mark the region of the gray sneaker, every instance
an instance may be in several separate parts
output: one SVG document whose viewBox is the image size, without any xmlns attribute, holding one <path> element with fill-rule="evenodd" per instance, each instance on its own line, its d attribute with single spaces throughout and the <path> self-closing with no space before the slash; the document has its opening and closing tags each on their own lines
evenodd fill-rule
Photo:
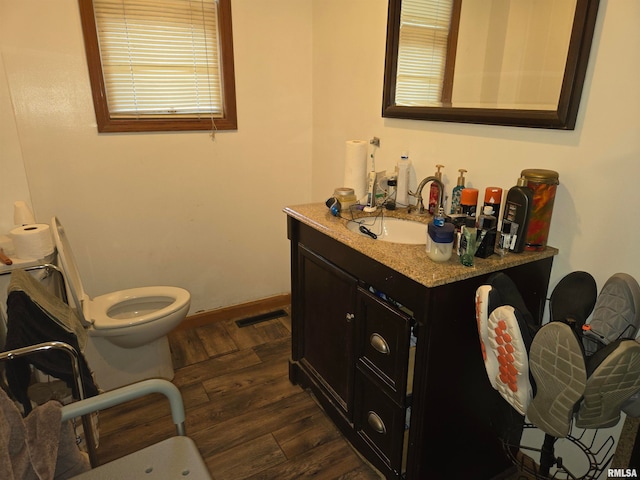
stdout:
<svg viewBox="0 0 640 480">
<path fill-rule="evenodd" d="M 545 433 L 557 438 L 565 438 L 569 433 L 575 406 L 584 395 L 586 383 L 586 369 L 583 352 L 577 336 L 570 326 L 562 322 L 550 322 L 541 327 L 534 338 L 531 347 L 529 355 L 529 364 L 536 386 L 536 392 L 527 410 L 527 416 L 530 422 Z"/>
<path fill-rule="evenodd" d="M 625 273 L 617 273 L 608 279 L 597 298 L 592 316 L 583 327 L 583 342 L 586 354 L 590 355 L 613 342 L 621 338 L 631 339 L 635 338 L 640 327 L 640 286 L 633 277 Z"/>
<path fill-rule="evenodd" d="M 583 399 L 576 417 L 575 425 L 581 428 L 603 428 L 615 426 L 619 420 L 622 405 L 640 389 L 640 343 L 630 339 L 620 339 L 611 343 L 587 359 L 588 377 Z"/>
</svg>

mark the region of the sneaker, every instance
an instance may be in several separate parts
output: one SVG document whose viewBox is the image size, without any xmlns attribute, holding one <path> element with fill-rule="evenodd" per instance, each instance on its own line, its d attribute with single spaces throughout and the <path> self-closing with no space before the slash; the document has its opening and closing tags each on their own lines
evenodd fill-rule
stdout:
<svg viewBox="0 0 640 480">
<path fill-rule="evenodd" d="M 529 378 L 529 371 L 528 356 L 520 326 L 521 321 L 517 320 L 521 313 L 509 305 L 504 305 L 495 309 L 488 318 L 487 327 L 488 341 L 486 345 L 489 357 L 497 364 L 497 369 L 490 380 L 494 387 L 508 403 L 522 415 L 525 415 L 534 393 Z"/>
<path fill-rule="evenodd" d="M 582 348 L 574 331 L 567 324 L 560 322 L 551 322 L 543 325 L 534 338 L 529 355 L 529 365 L 536 384 L 536 392 L 527 411 L 528 420 L 542 431 L 556 438 L 564 438 L 568 435 L 575 406 L 582 397 L 586 386 L 586 368 Z"/>
<path fill-rule="evenodd" d="M 591 355 L 610 343 L 622 338 L 631 339 L 635 338 L 640 326 L 640 286 L 633 277 L 625 273 L 617 273 L 608 279 L 597 298 L 592 317 L 583 327 L 583 338 L 586 354 Z"/>
<path fill-rule="evenodd" d="M 488 340 L 488 319 L 495 306 L 496 300 L 493 301 L 493 308 L 490 307 L 490 295 L 493 289 L 490 285 L 482 285 L 476 290 L 475 303 L 476 318 L 482 356 L 491 386 L 497 390 L 496 377 L 498 372 L 499 366 L 497 358 L 493 350 L 487 350 Z"/>
<path fill-rule="evenodd" d="M 477 288 L 475 299 L 477 325 L 483 359 L 490 383 L 522 416 L 531 398 L 532 387 L 528 369 L 527 353 L 533 337 L 531 332 L 535 329 L 532 319 L 516 286 L 506 274 L 500 272 L 490 276 L 486 284 Z M 493 312 L 507 306 L 496 315 L 492 318 Z"/>
<path fill-rule="evenodd" d="M 640 389 L 640 343 L 630 339 L 620 339 L 611 343 L 594 354 L 587 360 L 588 376 L 584 397 L 576 417 L 576 426 L 583 428 L 603 428 L 615 426 L 619 422 L 622 405 Z"/>
<path fill-rule="evenodd" d="M 569 274 L 562 278 L 553 290 L 550 299 L 550 311 L 551 321 L 561 321 L 568 324 L 577 334 L 582 335 L 582 327 L 593 310 L 597 299 L 597 286 L 594 278 L 588 272 L 578 271 Z"/>
</svg>

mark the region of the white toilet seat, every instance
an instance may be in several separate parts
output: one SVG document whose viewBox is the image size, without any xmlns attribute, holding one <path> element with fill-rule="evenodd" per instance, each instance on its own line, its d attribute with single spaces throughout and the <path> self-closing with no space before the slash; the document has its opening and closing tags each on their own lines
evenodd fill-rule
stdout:
<svg viewBox="0 0 640 480">
<path fill-rule="evenodd" d="M 92 334 L 111 336 L 125 334 L 126 330 L 122 332 L 115 330 L 124 328 L 132 331 L 136 328 L 151 322 L 162 323 L 162 320 L 170 319 L 176 312 L 183 311 L 185 316 L 190 304 L 190 293 L 186 290 L 178 287 L 166 286 L 153 286 L 132 288 L 109 293 L 92 298 L 85 292 L 72 251 L 64 229 L 55 215 L 51 221 L 52 233 L 62 268 L 65 273 L 72 299 L 76 306 L 80 319 L 86 327 L 96 329 Z"/>
<path fill-rule="evenodd" d="M 85 302 L 84 315 L 96 330 L 106 330 L 144 324 L 172 314 L 186 305 L 190 302 L 190 295 L 188 291 L 179 287 L 163 286 L 152 286 L 127 289 L 98 296 L 89 302 Z"/>
</svg>

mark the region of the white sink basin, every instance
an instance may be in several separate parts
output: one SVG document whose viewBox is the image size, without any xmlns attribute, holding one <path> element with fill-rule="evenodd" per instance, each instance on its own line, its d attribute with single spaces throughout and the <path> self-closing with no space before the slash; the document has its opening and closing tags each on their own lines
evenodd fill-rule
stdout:
<svg viewBox="0 0 640 480">
<path fill-rule="evenodd" d="M 360 219 L 361 223 L 350 221 L 347 225 L 348 229 L 361 235 L 374 238 L 362 231 L 359 227 L 363 226 L 376 236 L 378 241 L 382 241 L 405 244 L 426 244 L 426 234 L 427 224 L 420 222 L 391 217 L 369 217 Z"/>
</svg>

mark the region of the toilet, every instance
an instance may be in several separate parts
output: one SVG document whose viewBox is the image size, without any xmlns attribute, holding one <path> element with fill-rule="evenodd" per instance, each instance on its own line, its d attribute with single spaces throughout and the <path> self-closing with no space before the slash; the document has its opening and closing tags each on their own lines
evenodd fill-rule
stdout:
<svg viewBox="0 0 640 480">
<path fill-rule="evenodd" d="M 64 275 L 69 296 L 69 304 L 77 310 L 78 317 L 87 330 L 88 336 L 84 354 L 89 366 L 93 371 L 97 385 L 103 390 L 108 390 L 149 378 L 163 378 L 171 380 L 174 374 L 167 334 L 185 319 L 190 306 L 190 293 L 185 289 L 169 286 L 155 286 L 132 288 L 105 294 L 92 298 L 85 292 L 70 245 L 59 219 L 54 216 L 51 221 L 52 234 L 57 251 L 59 263 Z"/>
</svg>

